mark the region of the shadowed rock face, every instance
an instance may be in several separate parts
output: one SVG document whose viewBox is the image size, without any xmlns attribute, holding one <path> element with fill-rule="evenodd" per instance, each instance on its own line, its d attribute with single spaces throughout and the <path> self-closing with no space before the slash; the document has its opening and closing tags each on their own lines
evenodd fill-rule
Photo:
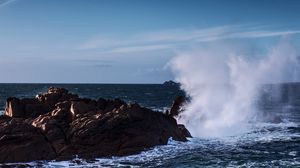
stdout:
<svg viewBox="0 0 300 168">
<path fill-rule="evenodd" d="M 25 121 L 21 119 L 12 118 L 4 116 L 0 116 L 0 163 L 7 162 L 22 162 L 34 160 L 49 159 L 54 159 L 56 155 L 55 151 L 51 145 L 42 132 L 38 130 L 33 126 Z"/>
<path fill-rule="evenodd" d="M 24 162 L 36 160 L 69 159 L 76 155 L 86 158 L 91 158 L 105 156 L 120 156 L 134 154 L 154 146 L 167 144 L 169 138 L 179 141 L 187 141 L 186 137 L 190 137 L 188 130 L 182 125 L 178 125 L 172 115 L 165 114 L 141 107 L 137 104 L 127 104 L 119 99 L 113 100 L 107 100 L 103 99 L 95 100 L 78 98 L 78 96 L 70 93 L 65 89 L 59 88 L 50 88 L 47 93 L 41 94 L 32 99 L 27 99 L 9 98 L 7 101 L 5 115 L 0 116 L 0 162 Z"/>
<path fill-rule="evenodd" d="M 185 101 L 186 103 L 186 98 L 183 96 L 178 96 L 174 101 L 172 106 L 171 108 L 169 113 L 168 111 L 168 115 L 172 116 L 173 117 L 177 117 L 182 111 L 182 106 L 183 108 Z"/>
</svg>

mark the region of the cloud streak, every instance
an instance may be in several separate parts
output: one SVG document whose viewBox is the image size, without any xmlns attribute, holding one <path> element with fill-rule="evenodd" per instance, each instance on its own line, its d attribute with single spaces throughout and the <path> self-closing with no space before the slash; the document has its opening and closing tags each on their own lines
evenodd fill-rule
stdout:
<svg viewBox="0 0 300 168">
<path fill-rule="evenodd" d="M 126 53 L 135 52 L 150 51 L 155 50 L 170 49 L 174 47 L 174 45 L 147 45 L 143 46 L 136 46 L 122 47 L 116 48 L 109 51 L 107 52 L 112 53 Z"/>
<path fill-rule="evenodd" d="M 263 38 L 281 36 L 299 34 L 300 30 L 266 30 L 266 27 L 259 26 L 243 25 L 222 26 L 198 29 L 176 29 L 166 30 L 154 32 L 149 32 L 134 34 L 127 36 L 103 36 L 99 35 L 92 38 L 80 45 L 79 49 L 84 50 L 98 50 L 104 53 L 127 53 L 136 52 L 151 51 L 167 49 L 175 49 L 181 46 L 192 44 L 230 39 L 247 39 Z"/>
<path fill-rule="evenodd" d="M 0 0 L 0 8 L 4 7 L 16 1 L 17 0 Z"/>
</svg>

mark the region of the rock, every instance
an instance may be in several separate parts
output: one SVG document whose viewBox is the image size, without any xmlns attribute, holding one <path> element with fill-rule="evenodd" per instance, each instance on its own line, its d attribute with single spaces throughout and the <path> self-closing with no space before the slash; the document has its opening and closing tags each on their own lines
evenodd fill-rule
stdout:
<svg viewBox="0 0 300 168">
<path fill-rule="evenodd" d="M 50 87 L 48 91 L 45 93 L 37 95 L 36 98 L 38 100 L 49 106 L 53 107 L 56 103 L 69 100 L 72 99 L 78 98 L 78 95 L 69 93 L 67 92 L 69 91 L 63 88 L 58 88 Z"/>
<path fill-rule="evenodd" d="M 108 156 L 119 156 L 137 153 L 150 147 L 158 145 L 166 144 L 169 138 L 172 137 L 176 140 L 182 141 L 186 141 L 186 137 L 181 132 L 179 128 L 178 130 L 177 124 L 168 119 L 168 116 L 158 112 L 154 112 L 148 109 L 139 106 L 135 104 L 135 105 L 122 106 L 114 111 L 108 112 L 104 114 L 87 115 L 83 117 L 78 118 L 72 122 L 70 126 L 71 129 L 67 136 L 71 141 L 71 148 L 67 148 L 67 151 L 62 151 L 62 155 L 70 153 L 68 149 L 77 149 L 76 153 L 83 157 Z"/>
<path fill-rule="evenodd" d="M 60 102 L 56 104 L 55 105 L 56 108 L 59 109 L 70 109 L 72 101 L 64 101 Z"/>
<path fill-rule="evenodd" d="M 181 132 L 181 134 L 185 136 L 186 137 L 190 137 L 191 139 L 192 136 L 189 131 L 188 131 L 184 125 L 180 124 L 178 124 L 178 127 Z"/>
<path fill-rule="evenodd" d="M 187 141 L 186 137 L 192 137 L 187 129 L 182 125 L 178 125 L 173 116 L 153 111 L 136 104 L 127 104 L 120 99 L 110 100 L 100 99 L 96 101 L 89 99 L 80 98 L 64 89 L 54 88 L 50 88 L 47 93 L 41 94 L 34 99 L 24 99 L 10 98 L 7 102 L 7 109 L 5 115 L 0 117 L 0 162 L 13 162 L 56 159 L 62 160 L 66 159 L 70 159 L 76 156 L 84 158 L 92 158 L 106 156 L 119 156 L 135 154 L 157 145 L 163 145 L 167 144 L 169 138 L 179 141 Z M 33 114 L 29 113 L 32 110 Z"/>
<path fill-rule="evenodd" d="M 54 151 L 58 154 L 60 150 L 68 144 L 65 133 L 66 133 L 68 128 L 69 128 L 69 124 L 71 121 L 70 113 L 69 112 L 62 109 L 57 109 L 52 112 L 53 113 L 48 113 L 40 116 L 35 119 L 31 122 L 32 125 L 42 131 L 44 135 L 48 140 L 52 146 Z"/>
<path fill-rule="evenodd" d="M 74 117 L 77 115 L 84 114 L 88 112 L 93 111 L 97 109 L 97 106 L 92 104 L 95 104 L 93 103 L 90 104 L 89 102 L 79 101 L 72 101 L 71 106 L 70 112 L 71 112 Z"/>
<path fill-rule="evenodd" d="M 169 113 L 170 116 L 174 117 L 178 116 L 181 111 L 182 111 L 182 107 L 184 104 L 186 100 L 187 99 L 183 96 L 178 96 L 173 103 L 173 104 Z"/>
<path fill-rule="evenodd" d="M 25 113 L 24 115 L 24 105 L 20 102 L 21 101 L 17 98 L 12 97 L 7 99 L 5 111 L 5 115 L 12 117 L 24 117 Z"/>
<path fill-rule="evenodd" d="M 38 117 L 39 115 L 48 113 L 55 109 L 55 105 L 60 102 L 67 101 L 78 98 L 78 95 L 69 93 L 66 89 L 60 88 L 54 88 L 52 87 L 45 93 L 37 95 L 36 98 L 30 98 L 20 99 L 12 97 L 7 99 L 5 114 L 11 117 L 32 118 Z"/>
<path fill-rule="evenodd" d="M 52 159 L 56 158 L 56 154 L 47 140 L 41 132 L 36 128 L 29 124 L 24 122 L 22 119 L 10 118 L 0 117 L 0 163 L 9 162 L 28 162 L 34 160 L 45 160 Z"/>
<path fill-rule="evenodd" d="M 100 98 L 99 98 L 97 102 L 97 107 L 102 110 L 105 110 L 105 108 L 107 104 L 107 100 Z"/>
<path fill-rule="evenodd" d="M 116 100 L 110 100 L 106 101 L 106 105 L 104 111 L 107 112 L 112 111 L 114 109 L 121 107 L 121 106 L 126 104 L 125 102 L 119 99 L 114 99 Z"/>
</svg>

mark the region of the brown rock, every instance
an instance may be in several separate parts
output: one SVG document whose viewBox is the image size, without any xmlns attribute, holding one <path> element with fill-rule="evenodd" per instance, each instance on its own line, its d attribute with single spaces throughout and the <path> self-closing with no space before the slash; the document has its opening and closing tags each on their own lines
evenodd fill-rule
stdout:
<svg viewBox="0 0 300 168">
<path fill-rule="evenodd" d="M 13 98 L 8 98 L 6 103 L 5 114 L 6 115 L 12 117 L 24 117 L 25 113 L 24 115 L 24 106 L 20 101 L 20 99 L 12 97 Z"/>
<path fill-rule="evenodd" d="M 66 138 L 66 133 L 69 128 L 69 124 L 71 121 L 71 115 L 69 111 L 65 109 L 62 109 L 58 108 L 49 113 L 45 114 L 38 117 L 31 122 L 32 125 L 37 128 L 41 130 L 47 139 L 48 139 L 56 153 L 58 154 L 61 149 L 67 145 L 68 141 Z"/>
<path fill-rule="evenodd" d="M 66 89 L 60 88 L 55 88 L 51 87 L 46 93 L 40 94 L 36 96 L 36 98 L 29 99 L 29 98 L 22 99 L 14 98 L 8 98 L 7 101 L 6 106 L 5 115 L 12 117 L 33 118 L 37 117 L 40 115 L 45 114 L 54 110 L 56 107 L 55 105 L 60 102 L 69 101 L 69 100 L 78 98 L 78 95 L 73 94 L 69 93 Z"/>
<path fill-rule="evenodd" d="M 116 108 L 118 108 L 123 105 L 126 104 L 125 102 L 119 99 L 114 99 L 116 100 L 108 100 L 106 101 L 106 105 L 104 111 L 107 112 L 111 111 Z M 99 99 L 98 102 L 99 104 Z"/>
<path fill-rule="evenodd" d="M 118 156 L 136 153 L 153 146 L 166 144 L 171 136 L 174 140 L 185 141 L 187 140 L 177 125 L 176 120 L 175 123 L 162 113 L 156 112 L 143 108 L 136 104 L 133 105 L 123 106 L 118 109 L 114 112 L 110 112 L 100 115 L 88 115 L 78 118 L 71 123 L 70 128 L 70 132 L 68 132 L 68 139 L 70 139 L 72 148 L 68 148 L 60 154 L 65 155 L 64 153 L 70 153 L 68 149 L 77 149 L 76 153 L 83 157 L 106 156 Z"/>
<path fill-rule="evenodd" d="M 36 99 L 24 99 L 10 98 L 7 102 L 6 115 L 0 117 L 0 162 L 13 162 L 55 159 L 69 159 L 76 155 L 87 158 L 106 156 L 118 156 L 134 154 L 154 146 L 167 144 L 169 138 L 179 141 L 187 141 L 186 137 L 190 137 L 188 130 L 182 125 L 178 125 L 173 116 L 180 106 L 180 101 L 176 100 L 171 110 L 173 115 L 168 115 L 142 107 L 137 104 L 127 104 L 120 99 L 110 100 L 99 99 L 98 101 L 79 98 L 76 95 L 70 94 L 67 90 L 58 88 L 50 88 L 47 93 L 40 94 Z"/>
<path fill-rule="evenodd" d="M 93 103 L 89 104 L 91 103 L 87 103 L 83 101 L 72 101 L 70 110 L 71 114 L 75 117 L 77 115 L 84 114 L 88 112 L 93 111 L 97 109 L 96 105 L 93 105 Z"/>
<path fill-rule="evenodd" d="M 34 160 L 45 160 L 52 159 L 56 158 L 56 154 L 47 140 L 40 131 L 34 127 L 26 123 L 22 120 L 13 118 L 7 118 L 1 117 L 0 120 L 0 163 L 9 162 L 28 162 Z"/>
</svg>

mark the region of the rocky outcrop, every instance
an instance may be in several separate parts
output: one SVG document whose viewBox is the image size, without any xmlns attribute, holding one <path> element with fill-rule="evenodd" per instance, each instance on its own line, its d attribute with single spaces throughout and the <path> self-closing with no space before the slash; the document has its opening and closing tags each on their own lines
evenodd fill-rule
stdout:
<svg viewBox="0 0 300 168">
<path fill-rule="evenodd" d="M 56 88 L 50 87 L 47 93 L 37 95 L 36 98 L 32 99 L 24 98 L 26 99 L 20 99 L 12 97 L 13 98 L 8 98 L 6 104 L 5 115 L 12 117 L 19 118 L 29 118 L 29 117 L 33 118 L 38 116 L 42 114 L 45 114 L 55 109 L 54 108 L 56 103 L 78 98 L 78 95 L 68 93 L 68 90 L 61 88 Z"/>
<path fill-rule="evenodd" d="M 170 110 L 170 112 L 168 112 L 168 116 L 169 115 L 173 117 L 177 117 L 182 111 L 182 107 L 183 108 L 185 101 L 186 103 L 186 98 L 183 96 L 178 96 L 174 101 L 172 106 Z"/>
<path fill-rule="evenodd" d="M 186 138 L 191 136 L 187 129 L 182 125 L 178 125 L 172 115 L 165 114 L 142 107 L 137 104 L 127 104 L 119 99 L 111 100 L 100 99 L 96 100 L 78 98 L 78 96 L 70 93 L 66 90 L 61 88 L 50 88 L 47 93 L 41 94 L 32 99 L 27 99 L 9 98 L 7 102 L 5 115 L 0 117 L 0 162 L 23 162 L 35 160 L 64 159 L 70 159 L 76 155 L 85 158 L 91 158 L 105 156 L 120 156 L 134 154 L 154 146 L 167 144 L 169 138 L 179 141 L 186 141 Z"/>
</svg>

